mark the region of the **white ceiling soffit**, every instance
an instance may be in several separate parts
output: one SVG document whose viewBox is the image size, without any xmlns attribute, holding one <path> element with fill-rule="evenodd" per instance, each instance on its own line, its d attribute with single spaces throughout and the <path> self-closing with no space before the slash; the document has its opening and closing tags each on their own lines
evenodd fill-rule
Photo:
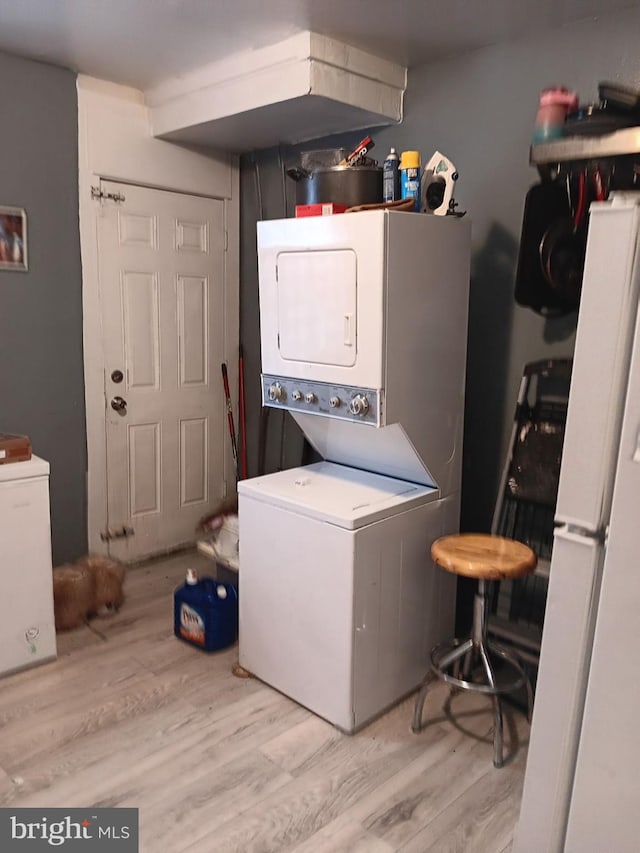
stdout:
<svg viewBox="0 0 640 853">
<path fill-rule="evenodd" d="M 204 145 L 239 152 L 283 144 L 294 144 L 334 133 L 401 122 L 407 75 L 406 68 L 327 37 L 305 31 L 272 46 L 239 53 L 168 81 L 145 91 L 145 100 L 149 108 L 153 135 L 185 144 Z"/>
</svg>

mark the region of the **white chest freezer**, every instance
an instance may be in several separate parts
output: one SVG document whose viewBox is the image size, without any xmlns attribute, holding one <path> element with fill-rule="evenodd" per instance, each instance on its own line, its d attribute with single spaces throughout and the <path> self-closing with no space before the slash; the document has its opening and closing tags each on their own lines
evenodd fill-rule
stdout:
<svg viewBox="0 0 640 853">
<path fill-rule="evenodd" d="M 241 569 L 240 618 L 240 664 L 253 674 L 348 733 L 355 731 L 416 688 L 427 670 L 430 647 L 453 632 L 456 579 L 432 565 L 429 554 L 430 542 L 450 529 L 458 506 L 441 498 L 436 489 L 329 462 L 322 462 L 239 482 L 240 563 Z"/>
<path fill-rule="evenodd" d="M 54 617 L 49 498 L 49 463 L 33 455 L 31 460 L 0 465 L 0 676 L 5 674 L 54 659 L 57 653 Z"/>
</svg>

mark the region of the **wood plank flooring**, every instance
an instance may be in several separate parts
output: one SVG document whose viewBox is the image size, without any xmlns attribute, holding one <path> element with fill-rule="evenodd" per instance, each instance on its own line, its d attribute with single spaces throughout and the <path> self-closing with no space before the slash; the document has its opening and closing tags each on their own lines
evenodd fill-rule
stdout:
<svg viewBox="0 0 640 853">
<path fill-rule="evenodd" d="M 388 853 L 395 850 L 416 853 L 508 853 L 520 803 L 528 729 L 522 714 L 505 708 L 505 737 L 510 760 L 501 771 L 492 767 L 491 706 L 483 697 L 459 694 L 446 706 L 447 688 L 434 685 L 425 705 L 424 718 L 431 723 L 418 736 L 411 733 L 412 697 L 354 736 L 347 736 L 256 679 L 238 679 L 231 674 L 238 647 L 208 656 L 173 637 L 173 589 L 182 582 L 187 565 L 211 574 L 211 563 L 194 551 L 130 570 L 126 583 L 126 603 L 120 612 L 58 637 L 59 660 L 0 681 L 0 805 L 46 807 L 126 806 L 140 808 L 141 850 L 148 853 Z"/>
</svg>

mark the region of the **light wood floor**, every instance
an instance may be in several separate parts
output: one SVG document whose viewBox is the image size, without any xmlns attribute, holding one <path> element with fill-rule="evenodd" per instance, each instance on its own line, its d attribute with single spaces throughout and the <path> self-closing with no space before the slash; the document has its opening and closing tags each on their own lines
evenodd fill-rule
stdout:
<svg viewBox="0 0 640 853">
<path fill-rule="evenodd" d="M 126 583 L 127 601 L 118 615 L 94 621 L 96 632 L 87 627 L 59 636 L 59 660 L 0 681 L 0 805 L 46 807 L 139 807 L 143 853 L 281 853 L 386 853 L 390 851 L 502 853 L 510 848 L 520 800 L 528 729 L 522 714 L 506 710 L 507 745 L 514 755 L 501 771 L 492 767 L 491 708 L 486 698 L 464 695 L 453 697 L 449 716 L 442 709 L 447 693 L 443 685 L 434 686 L 425 706 L 425 719 L 434 720 L 419 736 L 411 733 L 412 699 L 406 701 L 353 737 L 344 734 L 257 680 L 236 679 L 230 671 L 237 658 L 237 647 L 209 656 L 177 640 L 172 633 L 172 593 L 189 565 L 210 574 L 212 565 L 195 552 L 129 571 Z"/>
</svg>

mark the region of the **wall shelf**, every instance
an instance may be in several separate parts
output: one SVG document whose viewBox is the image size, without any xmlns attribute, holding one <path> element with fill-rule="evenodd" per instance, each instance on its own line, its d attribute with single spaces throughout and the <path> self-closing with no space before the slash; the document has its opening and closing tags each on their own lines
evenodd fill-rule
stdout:
<svg viewBox="0 0 640 853">
<path fill-rule="evenodd" d="M 640 127 L 636 126 L 621 129 L 612 133 L 598 136 L 572 136 L 546 143 L 532 145 L 530 149 L 530 165 L 541 166 L 559 164 L 565 162 L 597 159 L 629 155 L 640 154 Z"/>
</svg>

